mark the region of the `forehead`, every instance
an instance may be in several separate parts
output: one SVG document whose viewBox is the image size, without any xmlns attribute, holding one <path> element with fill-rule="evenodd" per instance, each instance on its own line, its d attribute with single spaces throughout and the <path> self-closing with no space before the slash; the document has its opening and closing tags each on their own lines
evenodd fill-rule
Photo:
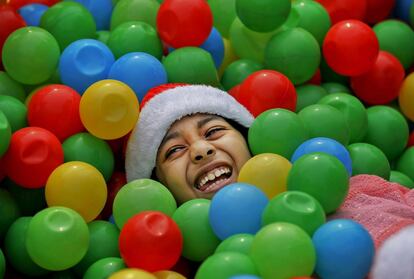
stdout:
<svg viewBox="0 0 414 279">
<path fill-rule="evenodd" d="M 209 122 L 213 120 L 217 120 L 227 122 L 225 119 L 217 115 L 200 113 L 199 113 L 192 115 L 188 115 L 174 122 L 171 126 L 167 132 L 167 133 L 173 130 L 180 128 L 190 127 L 192 125 L 196 125 L 201 126 L 207 122 Z"/>
</svg>

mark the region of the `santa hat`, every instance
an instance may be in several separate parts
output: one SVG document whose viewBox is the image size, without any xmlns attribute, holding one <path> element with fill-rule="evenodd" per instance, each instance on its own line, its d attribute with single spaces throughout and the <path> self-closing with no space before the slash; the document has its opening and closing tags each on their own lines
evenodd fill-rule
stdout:
<svg viewBox="0 0 414 279">
<path fill-rule="evenodd" d="M 158 149 L 166 133 L 174 122 L 188 115 L 199 113 L 204 113 L 217 115 L 236 122 L 247 128 L 251 125 L 254 119 L 250 112 L 246 109 L 231 96 L 226 92 L 210 86 L 204 85 L 171 84 L 173 85 L 164 85 L 155 88 L 147 94 L 141 103 L 141 110 L 138 121 L 130 136 L 126 150 L 126 157 L 125 164 L 127 181 L 144 178 L 150 178 L 156 163 L 156 158 Z"/>
</svg>

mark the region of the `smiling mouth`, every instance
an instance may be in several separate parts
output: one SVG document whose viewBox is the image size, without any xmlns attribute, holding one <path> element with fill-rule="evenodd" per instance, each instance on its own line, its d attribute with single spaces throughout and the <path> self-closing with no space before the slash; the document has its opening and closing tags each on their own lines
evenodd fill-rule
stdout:
<svg viewBox="0 0 414 279">
<path fill-rule="evenodd" d="M 214 192 L 231 183 L 231 177 L 233 172 L 231 167 L 225 166 L 220 166 L 200 175 L 197 179 L 195 184 L 195 188 L 202 192 L 207 193 Z"/>
</svg>

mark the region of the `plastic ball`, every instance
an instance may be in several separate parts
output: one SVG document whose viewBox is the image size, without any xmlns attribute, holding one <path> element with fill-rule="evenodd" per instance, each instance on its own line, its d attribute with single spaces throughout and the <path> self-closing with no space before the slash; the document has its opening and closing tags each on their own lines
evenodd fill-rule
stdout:
<svg viewBox="0 0 414 279">
<path fill-rule="evenodd" d="M 228 252 L 235 252 L 242 253 L 248 255 L 250 250 L 254 235 L 250 234 L 236 234 L 227 238 L 220 243 L 217 247 L 215 251 L 215 253 Z"/>
<path fill-rule="evenodd" d="M 352 94 L 352 93 L 349 87 L 343 84 L 336 82 L 324 82 L 320 85 L 327 90 L 327 92 L 331 94 L 338 93 Z"/>
<path fill-rule="evenodd" d="M 114 56 L 109 48 L 103 43 L 97 40 L 89 39 L 81 39 L 69 44 L 64 50 L 61 55 L 59 65 L 59 72 L 62 83 L 71 87 L 81 94 L 91 85 L 96 82 L 106 78 L 108 75 L 109 71 L 115 60 Z"/>
<path fill-rule="evenodd" d="M 158 271 L 153 273 L 157 278 L 158 279 L 186 279 L 186 277 L 185 277 L 179 273 L 178 273 L 174 271 L 162 270 L 164 271 Z"/>
<path fill-rule="evenodd" d="M 231 25 L 233 21 L 236 17 L 236 0 L 221 1 L 219 0 L 209 0 L 208 3 L 212 12 L 213 16 L 213 24 L 224 38 L 229 38 L 229 30 Z"/>
<path fill-rule="evenodd" d="M 158 278 L 154 275 L 141 269 L 133 268 L 126 268 L 112 274 L 107 278 L 110 279 L 156 279 Z"/>
<path fill-rule="evenodd" d="M 182 204 L 173 214 L 173 219 L 179 227 L 182 233 L 184 242 L 183 245 L 182 256 L 193 261 L 202 261 L 212 254 L 213 254 L 220 241 L 214 233 L 209 222 L 209 216 L 210 200 L 204 199 L 193 199 Z M 201 238 L 203 241 L 199 242 Z"/>
<path fill-rule="evenodd" d="M 279 32 L 270 39 L 265 50 L 265 61 L 267 68 L 269 68 L 280 72 L 288 77 L 295 85 L 303 83 L 311 78 L 319 67 L 321 54 L 320 47 L 315 38 L 307 30 L 300 28 L 289 28 L 289 29 Z M 297 67 L 297 65 L 301 65 L 301 67 Z"/>
<path fill-rule="evenodd" d="M 168 55 L 163 61 L 163 64 L 167 73 L 168 78 L 168 82 L 173 83 L 205 84 L 217 87 L 219 86 L 219 82 L 216 68 L 212 57 L 209 52 L 203 49 L 194 47 L 184 47 L 175 50 Z"/>
<path fill-rule="evenodd" d="M 386 156 L 383 151 L 377 147 L 371 144 L 365 143 L 352 143 L 347 148 L 351 156 L 353 176 L 360 174 L 369 174 L 376 175 L 388 180 L 390 175 L 390 164 Z"/>
<path fill-rule="evenodd" d="M 396 167 L 396 171 L 397 170 L 408 176 L 414 181 L 414 172 L 413 174 L 414 168 L 414 147 L 410 147 L 403 152 L 397 161 Z"/>
<path fill-rule="evenodd" d="M 346 146 L 349 142 L 349 127 L 347 122 L 343 113 L 334 107 L 329 105 L 321 104 L 316 104 L 303 108 L 298 114 L 299 118 L 301 119 L 309 134 L 309 138 L 318 137 L 322 137 L 331 138 L 336 140 L 342 144 Z"/>
<path fill-rule="evenodd" d="M 78 161 L 72 161 L 63 164 L 58 167 L 50 174 L 45 187 L 45 195 L 48 206 L 62 206 L 70 208 L 76 211 L 84 218 L 86 222 L 90 222 L 96 218 L 104 207 L 107 196 L 107 190 L 105 181 L 103 176 L 96 168 L 89 164 Z"/>
<path fill-rule="evenodd" d="M 27 126 L 27 108 L 21 101 L 14 97 L 9 96 L 0 94 L 0 111 L 2 111 L 6 117 L 10 125 L 11 131 L 14 132 L 18 130 Z"/>
<path fill-rule="evenodd" d="M 9 0 L 7 1 L 10 6 L 17 10 L 18 9 L 25 5 L 36 3 L 43 4 L 50 7 L 58 2 L 58 0 Z"/>
<path fill-rule="evenodd" d="M 295 112 L 297 96 L 295 88 L 291 81 L 282 73 L 272 70 L 261 70 L 253 73 L 246 78 L 241 85 L 238 96 L 241 103 L 245 105 L 250 112 L 255 116 L 257 116 L 267 110 L 278 108 L 288 109 Z"/>
<path fill-rule="evenodd" d="M 366 110 L 364 106 L 360 100 L 354 96 L 350 94 L 344 93 L 333 93 L 320 99 L 318 103 L 321 104 L 333 106 L 342 112 L 348 125 L 349 131 L 349 143 L 361 142 L 364 138 L 367 130 L 368 123 L 368 119 Z"/>
<path fill-rule="evenodd" d="M 413 1 L 414 0 L 395 0 L 395 5 L 393 10 L 392 13 L 395 17 L 403 21 L 404 21 L 408 22 L 410 18 L 410 7 L 412 7 Z"/>
<path fill-rule="evenodd" d="M 290 278 L 296 276 L 308 276 L 312 274 L 316 260 L 315 250 L 311 239 L 307 233 L 299 227 L 293 224 L 278 222 L 265 226 L 255 235 L 250 252 L 250 256 L 263 279 L 275 279 Z M 284 252 L 289 250 L 289 253 Z M 274 247 L 278 247 L 276 250 Z"/>
<path fill-rule="evenodd" d="M 49 79 L 53 74 L 58 64 L 60 52 L 58 44 L 55 38 L 47 31 L 38 27 L 24 27 L 17 30 L 11 34 L 4 43 L 2 56 L 3 60 L 3 64 L 8 74 L 17 81 L 26 84 L 39 84 Z M 41 59 L 33 59 L 33 57 L 41 57 Z"/>
<path fill-rule="evenodd" d="M 5 156 L 6 156 L 7 175 L 15 182 L 23 187 L 32 188 L 40 188 L 44 186 L 48 177 L 56 167 L 63 163 L 64 156 L 62 147 L 57 137 L 50 132 L 42 128 L 36 127 L 27 127 L 17 131 L 12 135 L 9 148 Z"/>
<path fill-rule="evenodd" d="M 405 77 L 400 89 L 398 99 L 399 106 L 401 110 L 405 117 L 409 118 L 412 121 L 414 121 L 414 73 L 411 73 Z"/>
<path fill-rule="evenodd" d="M 303 142 L 308 139 L 308 133 L 301 119 L 293 112 L 283 109 L 271 109 L 259 115 L 254 121 L 249 129 L 248 138 L 248 142 L 251 152 L 255 155 L 262 153 L 273 153 L 278 154 L 286 158 L 290 158 L 297 147 Z"/>
<path fill-rule="evenodd" d="M 312 240 L 315 247 L 317 260 L 315 270 L 318 275 L 323 278 L 335 278 L 339 279 L 360 278 L 366 278 L 370 270 L 374 257 L 375 249 L 373 240 L 368 231 L 361 224 L 349 219 L 336 219 L 328 222 L 319 228 L 315 233 Z"/>
<path fill-rule="evenodd" d="M 332 26 L 326 35 L 322 48 L 324 57 L 328 65 L 336 72 L 342 75 L 349 76 L 359 75 L 365 73 L 373 67 L 379 52 L 379 42 L 373 30 L 369 26 L 362 22 L 357 20 L 344 20 Z"/>
<path fill-rule="evenodd" d="M 71 88 L 64 85 L 54 84 L 43 87 L 35 92 L 29 103 L 27 116 L 29 125 L 34 126 L 41 127 L 51 132 L 62 141 L 72 135 L 80 132 L 84 130 L 84 128 L 80 118 L 79 109 L 81 98 L 79 94 Z"/>
<path fill-rule="evenodd" d="M 113 30 L 122 23 L 130 21 L 141 21 L 149 24 L 156 29 L 156 19 L 160 4 L 156 1 L 138 0 L 123 0 L 116 3 L 112 12 L 111 19 L 110 29 Z"/>
<path fill-rule="evenodd" d="M 350 176 L 352 175 L 352 163 L 350 155 L 346 147 L 334 139 L 321 137 L 312 138 L 304 142 L 297 148 L 292 156 L 291 161 L 293 163 L 303 155 L 315 152 L 323 152 L 334 156 L 342 162 Z"/>
<path fill-rule="evenodd" d="M 153 210 L 162 212 L 171 217 L 177 208 L 176 202 L 170 191 L 160 183 L 154 180 L 148 179 L 140 179 L 129 182 L 120 189 L 115 198 L 113 206 L 113 214 L 118 228 L 122 228 L 129 218 L 143 211 Z"/>
<path fill-rule="evenodd" d="M 228 65 L 224 71 L 223 75 L 221 79 L 221 82 L 226 90 L 229 90 L 235 86 L 242 83 L 249 75 L 255 72 L 263 69 L 263 65 L 252 60 L 246 59 L 240 59 L 235 61 Z"/>
<path fill-rule="evenodd" d="M 30 257 L 35 263 L 44 268 L 49 270 L 56 271 L 68 269 L 78 263 L 86 253 L 89 245 L 89 234 L 87 225 L 81 216 L 74 210 L 64 207 L 50 207 L 40 211 L 32 217 L 27 230 L 26 239 L 26 247 Z"/>
<path fill-rule="evenodd" d="M 314 197 L 322 206 L 326 214 L 332 213 L 341 206 L 344 201 L 349 189 L 349 175 L 345 167 L 340 160 L 329 154 L 320 152 L 316 152 L 304 155 L 294 162 L 288 176 L 287 185 L 287 189 L 290 191 L 302 191 Z"/>
<path fill-rule="evenodd" d="M 414 188 L 414 181 L 407 175 L 401 172 L 392 170 L 391 169 L 389 181 L 392 182 L 397 183 L 410 189 Z"/>
<path fill-rule="evenodd" d="M 12 223 L 21 216 L 21 214 L 18 205 L 16 201 L 10 193 L 6 190 L 2 188 L 0 190 L 0 210 L 4 213 L 0 215 L 0 237 L 3 239 Z"/>
<path fill-rule="evenodd" d="M 395 4 L 398 5 L 397 3 L 402 1 L 390 0 L 366 0 L 367 7 L 365 13 L 364 22 L 366 22 L 370 24 L 374 24 L 384 20 L 388 17 L 389 17 Z"/>
<path fill-rule="evenodd" d="M 224 73 L 224 71 L 230 64 L 238 59 L 239 59 L 236 55 L 232 46 L 230 40 L 223 38 L 224 48 L 224 54 L 223 61 L 219 69 L 218 70 L 218 74 L 219 78 L 222 78 Z"/>
<path fill-rule="evenodd" d="M 126 180 L 126 176 L 124 172 L 116 171 L 114 171 L 110 179 L 107 183 L 108 195 L 105 206 L 100 215 L 101 215 L 102 218 L 107 219 L 112 215 L 113 202 L 114 202 L 115 197 L 121 188 L 127 183 Z"/>
<path fill-rule="evenodd" d="M 42 268 L 33 261 L 30 257 L 27 251 L 25 242 L 26 238 L 27 231 L 32 217 L 20 217 L 12 223 L 9 228 L 5 237 L 4 251 L 6 255 L 9 264 L 15 269 L 19 272 L 28 276 L 43 276 L 50 272 Z"/>
<path fill-rule="evenodd" d="M 221 252 L 223 253 L 218 253 L 211 256 L 204 261 L 199 268 L 195 276 L 196 279 L 227 279 L 232 276 L 240 274 L 245 274 L 258 275 L 257 270 L 251 258 L 247 255 L 241 253 L 233 252 Z"/>
<path fill-rule="evenodd" d="M 42 16 L 46 11 L 49 7 L 47 5 L 34 3 L 32 4 L 25 5 L 18 9 L 18 13 L 22 16 L 28 27 L 29 26 L 39 26 L 40 24 L 40 20 Z"/>
<path fill-rule="evenodd" d="M 342 1 L 320 0 L 315 0 L 318 2 L 326 9 L 330 16 L 333 25 L 343 20 L 353 19 L 362 20 L 364 19 L 367 9 L 367 0 L 348 0 Z"/>
<path fill-rule="evenodd" d="M 221 35 L 217 30 L 217 29 L 213 27 L 208 37 L 199 47 L 209 52 L 211 55 L 213 59 L 216 68 L 219 69 L 223 61 L 224 57 L 225 48 L 224 47 L 224 42 Z"/>
<path fill-rule="evenodd" d="M 111 0 L 102 0 L 98 2 L 91 0 L 74 0 L 77 2 L 83 5 L 92 15 L 96 24 L 96 29 L 99 30 L 108 30 L 109 28 L 113 6 L 113 1 Z"/>
<path fill-rule="evenodd" d="M 13 79 L 5 72 L 0 70 L 0 95 L 4 95 L 12 97 L 14 97 L 20 101 L 25 103 L 26 95 L 25 90 L 23 86 L 18 82 Z"/>
<path fill-rule="evenodd" d="M 143 211 L 127 220 L 121 231 L 119 238 L 119 247 L 121 255 L 124 260 L 129 267 L 141 268 L 151 272 L 162 270 L 167 270 L 174 266 L 178 260 L 182 251 L 183 242 L 183 238 L 179 228 L 172 218 L 159 211 Z"/>
<path fill-rule="evenodd" d="M 0 250 L 0 276 L 3 277 L 5 273 L 6 269 L 6 263 L 4 255 L 1 249 Z"/>
<path fill-rule="evenodd" d="M 173 0 L 164 0 L 160 6 L 157 15 L 157 30 L 162 40 L 172 47 L 176 48 L 188 46 L 199 46 L 206 40 L 210 33 L 213 26 L 213 16 L 207 2 L 202 0 L 179 1 Z M 191 13 L 187 12 L 191 9 Z"/>
<path fill-rule="evenodd" d="M 121 270 L 126 268 L 126 266 L 124 262 L 121 258 L 117 257 L 108 257 L 99 260 L 90 265 L 86 271 L 83 276 L 84 279 L 103 279 L 107 278 L 114 273 Z"/>
<path fill-rule="evenodd" d="M 0 147 L 0 157 L 4 155 L 7 151 L 9 147 L 12 135 L 12 132 L 10 124 L 5 114 L 0 109 L 0 136 L 1 140 Z"/>
<path fill-rule="evenodd" d="M 253 185 L 257 187 L 263 191 L 269 199 L 282 192 L 286 191 L 286 183 L 288 174 L 291 168 L 291 164 L 289 160 L 280 155 L 271 153 L 263 153 L 255 156 L 250 159 L 244 164 L 239 173 L 238 180 L 236 181 Z"/>
<path fill-rule="evenodd" d="M 413 64 L 414 60 L 414 54 L 410 51 L 414 46 L 414 32 L 408 24 L 404 22 L 394 19 L 390 19 L 380 22 L 373 27 L 373 31 L 374 31 L 378 39 L 381 50 L 386 51 L 390 53 L 396 57 L 401 63 L 404 68 L 407 69 Z"/>
<path fill-rule="evenodd" d="M 81 99 L 79 108 L 81 120 L 86 129 L 93 135 L 102 139 L 114 139 L 122 137 L 132 130 L 138 118 L 139 110 L 139 105 L 136 95 L 130 87 L 124 83 L 116 80 L 107 79 L 96 82 L 86 90 Z"/>
<path fill-rule="evenodd" d="M 398 97 L 400 87 L 405 77 L 405 71 L 399 60 L 389 53 L 381 50 L 374 65 L 368 72 L 358 76 L 351 77 L 351 86 L 356 95 L 365 102 L 371 105 L 376 105 L 387 104 Z"/>
<path fill-rule="evenodd" d="M 209 212 L 209 219 L 211 227 L 213 231 L 219 239 L 223 240 L 232 235 L 242 233 L 249 233 L 254 234 L 261 228 L 261 215 L 268 202 L 268 199 L 263 191 L 258 188 L 248 184 L 242 183 L 234 183 L 219 190 L 212 199 L 211 202 Z"/>
<path fill-rule="evenodd" d="M 348 86 L 349 82 L 349 77 L 340 74 L 336 72 L 327 64 L 326 60 L 322 54 L 320 68 L 323 83 L 324 82 L 328 82 L 339 83 L 343 85 Z"/>
<path fill-rule="evenodd" d="M 45 12 L 41 18 L 40 26 L 51 33 L 56 39 L 62 51 L 70 44 L 75 41 L 80 39 L 93 38 L 95 37 L 96 29 L 96 25 L 92 14 L 82 5 L 74 1 L 64 1 L 56 4 L 51 7 Z"/>
<path fill-rule="evenodd" d="M 128 85 L 135 93 L 139 101 L 141 101 L 150 88 L 167 83 L 167 73 L 162 64 L 158 59 L 151 55 L 143 52 L 132 52 L 124 55 L 114 62 L 110 70 L 107 78 L 118 80 Z"/>
<path fill-rule="evenodd" d="M 297 112 L 301 111 L 304 108 L 310 105 L 316 104 L 323 97 L 328 95 L 328 92 L 321 86 L 310 84 L 304 84 L 306 85 L 301 85 L 296 87 L 297 98 L 296 111 Z"/>
</svg>

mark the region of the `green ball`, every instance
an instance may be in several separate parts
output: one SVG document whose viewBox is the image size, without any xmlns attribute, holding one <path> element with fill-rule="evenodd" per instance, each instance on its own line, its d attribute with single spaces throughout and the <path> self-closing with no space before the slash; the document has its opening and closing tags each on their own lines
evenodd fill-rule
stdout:
<svg viewBox="0 0 414 279">
<path fill-rule="evenodd" d="M 294 162 L 288 175 L 287 184 L 287 189 L 290 191 L 302 191 L 314 197 L 322 206 L 326 214 L 329 214 L 338 209 L 345 199 L 349 189 L 349 175 L 345 167 L 340 160 L 330 154 L 317 152 L 304 155 Z"/>
<path fill-rule="evenodd" d="M 316 253 L 311 239 L 307 233 L 299 227 L 293 224 L 279 222 L 267 225 L 257 232 L 253 240 L 250 255 L 262 278 L 265 279 L 281 279 L 302 276 L 310 276 L 314 269 L 316 262 Z"/>
<path fill-rule="evenodd" d="M 276 32 L 276 31 L 265 33 L 259 33 L 251 30 L 244 26 L 242 22 L 236 17 L 232 24 L 230 28 L 230 42 L 232 47 L 234 51 L 237 56 L 243 59 L 250 59 L 255 61 L 258 63 L 263 64 L 265 60 L 265 50 L 266 46 L 270 39 Z"/>
<path fill-rule="evenodd" d="M 339 83 L 344 85 L 348 85 L 349 83 L 349 77 L 343 76 L 337 73 L 331 68 L 329 66 L 326 62 L 323 56 L 323 54 L 321 58 L 320 69 L 322 80 L 324 82 L 332 82 Z"/>
<path fill-rule="evenodd" d="M 325 82 L 320 85 L 330 94 L 339 93 L 352 94 L 350 88 L 343 84 L 335 82 Z"/>
<path fill-rule="evenodd" d="M 101 259 L 94 263 L 88 268 L 83 276 L 83 279 L 106 279 L 110 277 L 110 275 L 120 270 L 127 268 L 124 262 L 121 258 L 115 257 L 111 257 L 107 258 Z"/>
<path fill-rule="evenodd" d="M 307 84 L 305 85 L 297 86 L 296 89 L 297 96 L 296 111 L 297 112 L 310 105 L 316 104 L 323 97 L 328 95 L 328 93 L 323 87 L 311 84 Z"/>
<path fill-rule="evenodd" d="M 248 234 L 235 234 L 223 240 L 217 247 L 215 251 L 215 253 L 227 252 L 236 252 L 244 254 L 249 255 L 250 250 L 252 242 L 253 242 L 254 235 Z"/>
<path fill-rule="evenodd" d="M 238 17 L 243 23 L 246 27 L 257 32 L 269 32 L 274 30 L 283 24 L 287 19 L 289 15 L 291 8 L 291 0 L 262 0 L 258 1 L 244 0 L 236 0 L 236 13 Z"/>
<path fill-rule="evenodd" d="M 120 230 L 129 218 L 143 211 L 152 210 L 160 211 L 171 217 L 177 208 L 176 202 L 170 191 L 163 185 L 157 181 L 149 179 L 137 179 L 126 184 L 120 189 L 115 198 L 113 204 L 113 215 L 117 226 Z"/>
<path fill-rule="evenodd" d="M 196 47 L 184 47 L 175 50 L 168 55 L 163 61 L 163 64 L 167 73 L 168 81 L 174 83 L 204 84 L 207 84 L 213 86 L 218 87 L 219 83 L 217 71 L 214 62 L 210 53 L 203 49 Z"/>
<path fill-rule="evenodd" d="M 3 278 L 6 270 L 6 264 L 4 255 L 1 249 L 0 250 L 0 278 Z"/>
<path fill-rule="evenodd" d="M 315 1 L 309 0 L 298 0 L 292 2 L 292 10 L 296 12 L 299 16 L 299 20 L 297 26 L 302 28 L 306 30 L 312 34 L 317 41 L 320 46 L 322 46 L 325 36 L 327 32 L 331 26 L 331 22 L 329 14 L 325 8 L 322 5 Z"/>
<path fill-rule="evenodd" d="M 278 154 L 288 159 L 290 159 L 293 153 L 299 145 L 308 139 L 308 133 L 303 123 L 296 113 L 283 109 L 272 109 L 264 112 L 256 118 L 249 129 L 248 136 L 248 142 L 251 152 L 255 155 L 263 153 L 273 153 Z"/>
<path fill-rule="evenodd" d="M 0 213 L 1 211 L 0 218 L 0 240 L 3 240 L 4 236 L 6 235 L 7 231 L 12 223 L 18 218 L 21 216 L 20 209 L 19 211 L 18 205 L 15 200 L 8 191 L 2 188 L 0 188 Z"/>
<path fill-rule="evenodd" d="M 339 142 L 345 146 L 349 144 L 349 128 L 348 124 L 344 115 L 341 111 L 334 107 L 329 105 L 321 104 L 316 104 L 303 108 L 298 114 L 299 117 L 303 122 L 309 134 L 309 138 L 320 137 L 325 137 L 337 140 Z"/>
<path fill-rule="evenodd" d="M 262 226 L 277 222 L 283 222 L 295 224 L 304 230 L 311 237 L 318 228 L 325 223 L 326 219 L 324 210 L 319 202 L 313 197 L 305 192 L 293 191 L 287 191 L 279 194 L 270 200 L 262 215 Z"/>
<path fill-rule="evenodd" d="M 87 252 L 89 243 L 89 233 L 87 225 L 81 215 L 69 208 L 56 206 L 44 209 L 32 217 L 27 230 L 26 245 L 27 251 L 34 262 L 43 268 L 54 271 L 59 271 L 67 269 L 77 264 Z"/>
<path fill-rule="evenodd" d="M 247 255 L 241 253 L 233 252 L 224 252 L 220 253 L 214 254 L 205 260 L 198 269 L 194 279 L 227 279 L 233 276 L 243 274 L 258 275 L 256 268 L 251 258 Z"/>
<path fill-rule="evenodd" d="M 193 261 L 202 261 L 214 253 L 215 250 L 220 241 L 214 233 L 209 222 L 209 216 L 210 200 L 204 199 L 193 199 L 182 204 L 173 214 L 173 219 L 179 227 L 183 237 L 183 245 L 182 256 Z"/>
<path fill-rule="evenodd" d="M 155 57 L 161 61 L 163 54 L 163 47 L 160 39 L 154 27 L 144 22 L 134 21 L 130 21 L 121 24 L 116 27 L 110 34 L 108 39 L 107 44 L 116 58 L 118 58 L 128 53 L 133 52 L 144 52 L 149 54 Z"/>
<path fill-rule="evenodd" d="M 0 110 L 4 113 L 8 120 L 11 128 L 12 133 L 18 130 L 27 126 L 27 107 L 19 100 L 17 98 L 5 95 L 0 95 Z"/>
<path fill-rule="evenodd" d="M 108 41 L 110 36 L 111 32 L 107 30 L 100 30 L 96 32 L 96 39 L 100 41 L 105 44 L 107 44 Z"/>
<path fill-rule="evenodd" d="M 58 65 L 60 54 L 59 44 L 52 34 L 44 29 L 37 27 L 23 27 L 11 33 L 3 45 L 2 58 L 4 67 L 9 75 L 18 82 L 25 84 L 38 84 L 46 81 L 53 75 Z M 40 59 L 33 59 L 36 57 Z"/>
<path fill-rule="evenodd" d="M 384 153 L 377 147 L 371 144 L 365 143 L 352 143 L 347 148 L 350 154 L 352 162 L 352 176 L 360 174 L 369 174 L 376 175 L 388 180 L 390 175 L 390 165 L 388 160 Z"/>
<path fill-rule="evenodd" d="M 213 15 L 213 23 L 216 28 L 224 38 L 229 38 L 229 30 L 232 23 L 236 17 L 236 0 L 228 0 L 224 1 L 220 0 L 209 0 L 208 3 L 210 7 L 211 11 Z"/>
<path fill-rule="evenodd" d="M 71 269 L 67 270 L 57 272 L 53 272 L 49 274 L 49 278 L 52 279 L 78 279 L 78 275 L 77 277 Z"/>
<path fill-rule="evenodd" d="M 317 70 L 320 64 L 321 55 L 320 46 L 314 37 L 307 31 L 301 28 L 291 28 L 275 34 L 269 41 L 265 50 L 265 59 L 266 67 L 280 72 L 287 76 L 295 85 L 303 83 L 311 79 Z"/>
<path fill-rule="evenodd" d="M 99 260 L 110 257 L 120 257 L 118 244 L 119 234 L 120 233 L 117 227 L 113 224 L 107 221 L 99 220 L 88 223 L 89 234 L 90 238 L 88 250 L 86 254 L 82 259 L 73 269 L 78 275 L 83 275 L 88 268 L 94 263 Z"/>
<path fill-rule="evenodd" d="M 247 59 L 240 59 L 233 62 L 225 69 L 222 77 L 221 82 L 225 90 L 229 90 L 235 86 L 241 83 L 251 74 L 255 72 L 263 69 L 263 65 L 253 60 Z"/>
<path fill-rule="evenodd" d="M 374 145 L 381 149 L 390 161 L 396 159 L 404 150 L 408 141 L 409 131 L 408 123 L 400 112 L 388 106 L 372 106 L 365 111 L 367 111 L 368 123 L 366 135 L 363 141 Z"/>
<path fill-rule="evenodd" d="M 397 183 L 410 189 L 414 188 L 414 182 L 409 176 L 404 174 L 404 173 L 397 171 L 391 170 L 390 175 L 389 181 L 392 182 Z"/>
<path fill-rule="evenodd" d="M 20 217 L 11 225 L 6 235 L 4 245 L 4 250 L 9 263 L 15 269 L 19 272 L 29 276 L 39 276 L 48 274 L 50 271 L 46 270 L 35 263 L 30 257 L 27 251 L 26 246 L 26 237 L 28 228 L 32 217 Z"/>
<path fill-rule="evenodd" d="M 69 137 L 64 141 L 62 145 L 64 153 L 64 162 L 75 161 L 80 161 L 88 163 L 94 166 L 101 172 L 107 182 L 112 175 L 114 168 L 114 156 L 112 150 L 107 142 L 88 133 L 79 133 Z"/>
<path fill-rule="evenodd" d="M 156 28 L 156 18 L 158 11 L 160 5 L 158 1 L 154 0 L 120 0 L 114 7 L 111 17 L 110 29 L 113 30 L 119 25 L 125 22 L 132 21 L 141 21 L 145 22 L 149 24 L 154 28 Z"/>
<path fill-rule="evenodd" d="M 0 71 L 0 95 L 4 95 L 14 97 L 19 100 L 19 101 L 24 102 L 26 98 L 26 94 L 24 88 L 21 84 L 10 77 L 6 72 L 2 71 Z"/>
<path fill-rule="evenodd" d="M 4 155 L 7 151 L 11 140 L 12 132 L 11 127 L 8 120 L 6 116 L 1 109 L 0 112 L 0 157 Z"/>
<path fill-rule="evenodd" d="M 393 19 L 389 19 L 380 22 L 374 25 L 373 29 L 378 39 L 381 50 L 386 51 L 394 55 L 401 63 L 406 70 L 413 64 L 414 60 L 414 52 L 411 50 L 414 49 L 414 32 L 410 26 L 406 23 L 402 21 Z"/>
<path fill-rule="evenodd" d="M 408 147 L 402 154 L 398 160 L 396 166 L 396 170 L 401 172 L 406 175 L 412 180 L 414 181 L 414 147 Z"/>
<path fill-rule="evenodd" d="M 364 105 L 359 99 L 354 96 L 350 94 L 344 93 L 333 93 L 327 96 L 326 96 L 319 100 L 318 104 L 329 105 L 337 109 L 342 112 L 348 125 L 349 129 L 349 143 L 361 142 L 364 138 L 366 134 L 368 125 L 368 119 L 367 112 Z"/>
</svg>

